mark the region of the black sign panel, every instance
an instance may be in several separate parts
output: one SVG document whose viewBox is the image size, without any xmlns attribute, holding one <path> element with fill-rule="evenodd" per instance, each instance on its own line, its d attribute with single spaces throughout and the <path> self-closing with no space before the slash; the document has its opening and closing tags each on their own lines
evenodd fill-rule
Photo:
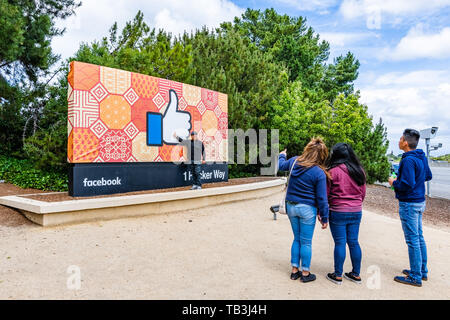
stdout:
<svg viewBox="0 0 450 320">
<path fill-rule="evenodd" d="M 168 188 L 192 185 L 193 180 L 190 164 L 175 164 L 171 162 L 142 162 L 138 163 L 94 163 L 72 164 L 69 170 L 69 195 L 77 197 L 80 196 L 90 196 L 111 194 L 145 190 Z M 226 163 L 202 164 L 201 177 L 201 183 L 228 181 L 228 167 Z"/>
</svg>

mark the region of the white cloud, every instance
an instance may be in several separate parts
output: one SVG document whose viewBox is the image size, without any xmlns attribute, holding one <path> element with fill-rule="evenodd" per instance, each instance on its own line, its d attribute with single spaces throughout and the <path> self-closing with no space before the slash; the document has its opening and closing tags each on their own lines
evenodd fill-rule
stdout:
<svg viewBox="0 0 450 320">
<path fill-rule="evenodd" d="M 66 33 L 61 37 L 55 38 L 52 43 L 54 51 L 61 54 L 63 58 L 67 58 L 77 50 L 81 42 L 90 42 L 94 40 L 99 40 L 103 37 L 108 35 L 108 31 L 112 24 L 117 21 L 119 28 L 123 26 L 136 15 L 137 11 L 141 10 L 144 14 L 144 19 L 151 28 L 162 28 L 176 35 L 182 34 L 185 30 L 189 32 L 196 28 L 200 28 L 205 25 L 210 28 L 218 27 L 221 22 L 232 21 L 235 16 L 240 16 L 244 11 L 229 0 L 195 0 L 187 1 L 167 0 L 163 1 L 153 0 L 118 0 L 114 1 L 106 0 L 84 0 L 82 6 L 76 10 L 76 15 L 58 23 L 58 27 L 66 27 Z"/>
<path fill-rule="evenodd" d="M 335 5 L 340 1 L 336 0 L 276 0 L 275 2 L 281 3 L 297 9 L 299 10 L 306 11 L 313 11 L 320 10 L 322 11 L 318 13 L 320 14 L 326 14 L 330 12 L 327 10 L 323 10 L 329 8 Z"/>
<path fill-rule="evenodd" d="M 441 59 L 450 58 L 450 27 L 445 27 L 437 33 L 425 33 L 423 24 L 418 24 L 418 25 L 410 29 L 406 36 L 401 39 L 394 49 L 386 48 L 380 52 L 380 59 L 385 60 L 385 59 L 397 61 L 406 60 L 412 60 L 420 58 L 428 58 Z"/>
<path fill-rule="evenodd" d="M 403 17 L 413 15 L 422 15 L 428 13 L 434 12 L 447 6 L 450 6 L 450 0 L 394 0 L 345 0 L 340 4 L 339 12 L 347 19 L 353 19 L 362 17 L 366 17 L 366 24 L 369 29 L 380 29 L 382 16 L 384 14 L 389 16 L 388 22 L 395 25 L 402 21 L 400 17 Z"/>
<path fill-rule="evenodd" d="M 361 101 L 367 105 L 376 122 L 381 116 L 388 129 L 388 137 L 390 141 L 390 149 L 396 153 L 400 152 L 397 146 L 398 139 L 405 128 L 410 127 L 420 130 L 434 126 L 440 127 L 437 137 L 434 142 L 443 142 L 443 148 L 439 153 L 450 153 L 450 70 L 445 71 L 437 70 L 421 70 L 407 73 L 397 72 L 388 73 L 378 77 L 370 84 L 361 88 Z"/>
</svg>

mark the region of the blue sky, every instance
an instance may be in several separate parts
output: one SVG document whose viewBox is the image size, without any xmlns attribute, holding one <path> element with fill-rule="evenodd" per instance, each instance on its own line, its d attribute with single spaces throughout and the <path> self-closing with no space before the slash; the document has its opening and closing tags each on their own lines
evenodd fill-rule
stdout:
<svg viewBox="0 0 450 320">
<path fill-rule="evenodd" d="M 204 26 L 213 27 L 242 13 L 247 7 L 257 9 L 275 8 L 279 13 L 306 17 L 309 25 L 324 39 L 330 43 L 330 62 L 335 57 L 350 51 L 354 53 L 361 64 L 355 88 L 360 90 L 362 102 L 366 104 L 375 121 L 381 117 L 388 128 L 389 147 L 395 154 L 400 153 L 396 143 L 404 128 L 411 127 L 419 130 L 433 126 L 439 126 L 438 136 L 431 143 L 442 142 L 443 148 L 432 153 L 436 155 L 450 153 L 450 0 L 274 0 L 270 1 L 238 0 L 192 0 L 188 1 L 174 0 L 120 0 L 116 1 L 102 0 L 84 0 L 76 15 L 58 24 L 67 30 L 65 35 L 54 40 L 52 44 L 55 51 L 65 59 L 76 51 L 82 41 L 89 42 L 104 36 L 115 20 L 122 26 L 136 14 L 137 10 L 143 11 L 147 22 L 151 27 L 163 28 L 176 34 Z M 422 142 L 418 147 L 424 147 Z"/>
</svg>

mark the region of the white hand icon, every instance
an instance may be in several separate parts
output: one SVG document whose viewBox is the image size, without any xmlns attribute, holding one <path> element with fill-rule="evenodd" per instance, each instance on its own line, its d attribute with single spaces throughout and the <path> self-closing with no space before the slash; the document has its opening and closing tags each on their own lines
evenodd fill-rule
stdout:
<svg viewBox="0 0 450 320">
<path fill-rule="evenodd" d="M 180 142 L 173 136 L 174 131 L 178 137 L 185 139 L 189 136 L 189 131 L 192 127 L 191 122 L 191 116 L 189 112 L 183 111 L 178 110 L 178 98 L 176 93 L 173 89 L 169 89 L 169 103 L 167 107 L 163 116 L 163 139 L 165 144 L 177 144 Z"/>
</svg>

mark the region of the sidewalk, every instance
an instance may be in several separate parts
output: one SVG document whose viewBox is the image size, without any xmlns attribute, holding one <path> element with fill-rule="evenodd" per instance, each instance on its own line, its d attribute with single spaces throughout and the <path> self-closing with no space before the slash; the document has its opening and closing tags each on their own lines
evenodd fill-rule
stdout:
<svg viewBox="0 0 450 320">
<path fill-rule="evenodd" d="M 29 224 L 16 227 L 0 226 L 0 299 L 246 299 L 450 299 L 450 231 L 424 227 L 424 233 L 429 253 L 429 281 L 419 288 L 402 285 L 392 281 L 393 277 L 409 266 L 406 246 L 399 220 L 365 211 L 361 225 L 360 240 L 363 252 L 362 278 L 364 283 L 359 285 L 346 281 L 339 287 L 325 279 L 325 274 L 333 269 L 333 243 L 329 228 L 323 231 L 317 223 L 313 243 L 312 271 L 318 278 L 315 282 L 306 284 L 290 280 L 290 248 L 292 237 L 289 221 L 285 215 L 274 221 L 268 207 L 280 200 L 280 193 L 264 199 L 239 202 L 182 213 L 117 220 L 60 227 L 44 228 Z M 68 268 L 73 264 L 81 269 L 81 290 L 67 290 Z M 375 278 L 367 270 L 380 270 L 380 286 L 377 290 Z M 350 270 L 349 255 L 344 270 Z"/>
</svg>

